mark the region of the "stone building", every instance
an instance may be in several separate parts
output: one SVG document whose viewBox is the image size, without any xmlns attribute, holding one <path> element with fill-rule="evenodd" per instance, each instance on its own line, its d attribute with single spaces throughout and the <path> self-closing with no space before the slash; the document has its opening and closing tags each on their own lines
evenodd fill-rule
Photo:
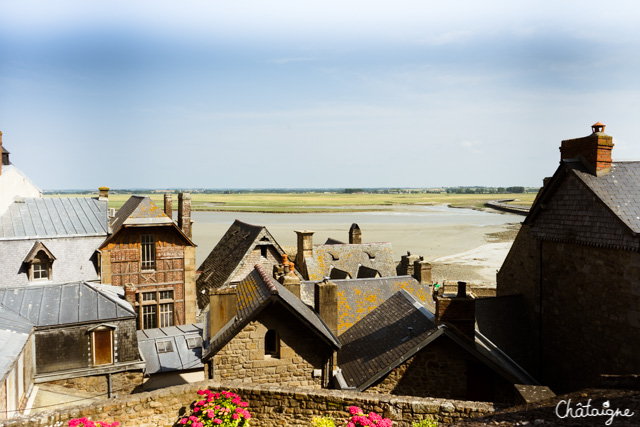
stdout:
<svg viewBox="0 0 640 427">
<path fill-rule="evenodd" d="M 138 352 L 135 324 L 135 313 L 130 305 L 117 295 L 85 282 L 36 285 L 0 289 L 0 305 L 2 311 L 22 320 L 15 326 L 26 332 L 29 327 L 33 328 L 33 349 L 29 350 L 29 340 L 24 351 L 25 359 L 22 369 L 18 368 L 17 378 L 31 378 L 35 383 L 56 382 L 73 383 L 75 387 L 83 388 L 90 378 L 99 378 L 106 388 L 107 382 L 116 381 L 121 382 L 119 377 L 130 371 L 138 371 L 137 377 L 141 384 L 143 363 Z"/>
<path fill-rule="evenodd" d="M 284 251 L 265 227 L 253 225 L 236 220 L 227 231 L 198 269 L 201 273 L 196 283 L 199 309 L 205 309 L 209 303 L 209 291 L 238 283 L 246 277 L 254 268 L 256 264 L 262 265 L 266 271 L 271 271 L 273 267 L 281 262 Z"/>
<path fill-rule="evenodd" d="M 313 388 L 328 387 L 333 373 L 335 351 L 341 347 L 338 339 L 327 324 L 335 326 L 335 295 L 319 293 L 320 313 L 326 307 L 333 316 L 333 323 L 328 315 L 327 323 L 314 311 L 307 306 L 293 293 L 270 277 L 262 266 L 257 264 L 251 272 L 235 286 L 216 290 L 211 293 L 211 307 L 218 307 L 218 310 L 211 310 L 209 322 L 209 346 L 203 359 L 209 377 L 218 381 L 237 380 L 258 384 L 274 383 L 284 386 L 299 386 Z"/>
<path fill-rule="evenodd" d="M 23 198 L 12 202 L 0 219 L 0 286 L 24 286 L 32 284 L 59 283 L 82 280 L 91 281 L 99 280 L 96 249 L 107 236 L 107 199 L 91 198 Z"/>
<path fill-rule="evenodd" d="M 124 288 L 127 300 L 131 302 L 138 316 L 138 329 L 165 327 L 195 322 L 196 314 L 195 275 L 195 245 L 191 240 L 190 195 L 180 193 L 179 201 L 178 225 L 172 220 L 172 205 L 170 197 L 165 197 L 165 212 L 152 202 L 148 196 L 131 196 L 110 221 L 110 236 L 97 247 L 100 253 L 100 269 L 102 283 Z"/>
<path fill-rule="evenodd" d="M 0 162 L 0 215 L 2 215 L 11 204 L 18 198 L 38 198 L 42 197 L 42 193 L 40 189 L 33 184 L 29 179 L 10 162 L 10 152 L 3 146 L 2 137 L 2 133 L 0 130 L 0 153 L 1 157 Z"/>
<path fill-rule="evenodd" d="M 338 352 L 337 362 L 341 372 L 336 378 L 338 388 L 377 393 L 466 400 L 514 403 L 519 397 L 515 384 L 537 385 L 536 381 L 520 367 L 511 361 L 490 341 L 474 330 L 474 299 L 464 293 L 438 297 L 435 315 L 425 308 L 421 303 L 405 290 L 400 290 L 338 337 L 343 345 Z"/>
<path fill-rule="evenodd" d="M 533 357 L 524 362 L 531 364 L 538 379 L 560 391 L 598 385 L 601 374 L 626 375 L 640 372 L 640 162 L 613 162 L 611 152 L 613 145 L 612 138 L 604 133 L 604 124 L 595 123 L 590 136 L 562 141 L 560 165 L 552 177 L 546 179 L 497 277 L 497 296 L 505 298 L 519 295 L 528 326 L 511 332 L 512 336 L 530 331 L 529 340 Z M 516 328 L 521 322 L 503 321 L 505 327 Z"/>
<path fill-rule="evenodd" d="M 337 279 L 386 277 L 396 276 L 396 266 L 394 261 L 391 243 L 387 242 L 377 243 L 362 243 L 362 232 L 357 224 L 352 224 L 349 233 L 349 243 L 344 243 L 335 239 L 328 239 L 324 245 L 313 245 L 313 231 L 305 230 L 297 230 L 297 245 L 296 264 L 305 279 L 313 281 L 321 280 L 326 277 Z"/>
</svg>

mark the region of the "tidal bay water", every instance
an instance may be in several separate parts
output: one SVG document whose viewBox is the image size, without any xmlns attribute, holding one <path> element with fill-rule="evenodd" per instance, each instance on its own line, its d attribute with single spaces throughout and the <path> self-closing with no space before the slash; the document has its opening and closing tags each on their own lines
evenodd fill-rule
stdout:
<svg viewBox="0 0 640 427">
<path fill-rule="evenodd" d="M 398 260 L 408 251 L 418 255 L 423 255 L 428 260 L 459 253 L 475 248 L 487 242 L 485 238 L 486 234 L 505 230 L 508 224 L 518 223 L 524 220 L 522 216 L 448 207 L 444 205 L 426 206 L 388 206 L 374 207 L 383 210 L 366 212 L 312 213 L 279 214 L 265 213 L 221 212 L 193 212 L 192 217 L 194 221 L 193 240 L 198 246 L 196 250 L 196 262 L 198 267 L 224 234 L 235 219 L 251 224 L 265 226 L 281 246 L 295 246 L 297 241 L 295 230 L 311 230 L 316 232 L 313 237 L 316 244 L 324 243 L 329 237 L 348 243 L 348 231 L 352 223 L 357 223 L 361 229 L 363 243 L 388 241 L 393 244 L 394 258 Z"/>
</svg>

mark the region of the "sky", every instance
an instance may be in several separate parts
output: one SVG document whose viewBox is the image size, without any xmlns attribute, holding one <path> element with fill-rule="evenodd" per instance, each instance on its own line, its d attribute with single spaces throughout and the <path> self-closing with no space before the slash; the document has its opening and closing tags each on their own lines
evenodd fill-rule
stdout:
<svg viewBox="0 0 640 427">
<path fill-rule="evenodd" d="M 0 130 L 13 164 L 42 189 L 149 188 L 339 188 L 539 185 L 558 168 L 560 140 L 589 135 L 594 122 L 603 122 L 614 143 L 613 160 L 640 160 L 640 17 L 632 1 L 502 1 L 356 0 L 118 1 L 0 1 Z"/>
</svg>

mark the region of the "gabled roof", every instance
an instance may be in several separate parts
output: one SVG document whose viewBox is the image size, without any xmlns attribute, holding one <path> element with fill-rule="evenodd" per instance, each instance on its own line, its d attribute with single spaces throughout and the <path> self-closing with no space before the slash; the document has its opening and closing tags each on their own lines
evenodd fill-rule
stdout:
<svg viewBox="0 0 640 427">
<path fill-rule="evenodd" d="M 145 374 L 196 369 L 203 367 L 202 359 L 202 341 L 203 323 L 197 323 L 160 328 L 140 330 L 137 331 L 138 346 L 143 359 L 146 363 Z M 159 352 L 158 343 L 162 343 L 168 351 Z M 189 343 L 197 344 L 190 347 Z"/>
<path fill-rule="evenodd" d="M 23 262 L 28 263 L 33 262 L 40 251 L 43 251 L 48 258 L 52 261 L 56 259 L 56 258 L 46 246 L 40 241 L 36 241 L 23 261 Z"/>
<path fill-rule="evenodd" d="M 325 277 L 331 277 L 331 270 L 335 268 L 346 272 L 353 278 L 357 277 L 360 266 L 364 266 L 378 271 L 381 276 L 387 277 L 396 275 L 396 266 L 393 258 L 392 245 L 388 242 L 380 243 L 342 244 L 334 243 L 314 246 L 312 256 L 305 259 L 306 266 L 309 280 L 321 280 Z"/>
<path fill-rule="evenodd" d="M 5 306 L 21 316 L 27 319 L 37 327 L 45 327 L 79 323 L 100 322 L 135 317 L 135 312 L 129 303 L 109 293 L 100 291 L 93 286 L 86 282 L 76 282 L 74 283 L 36 285 L 8 288 L 0 288 L 0 306 Z"/>
<path fill-rule="evenodd" d="M 148 196 L 132 195 L 116 213 L 114 217 L 111 221 L 111 228 L 114 235 L 123 225 L 161 225 L 172 224 L 173 220 L 166 215 Z"/>
<path fill-rule="evenodd" d="M 423 304 L 433 306 L 430 289 L 425 285 L 421 285 L 413 276 L 396 276 L 390 277 L 362 278 L 358 279 L 330 280 L 336 284 L 338 289 L 338 334 L 344 332 L 371 311 L 393 296 L 399 290 L 407 291 Z M 303 281 L 301 287 L 301 299 L 311 306 L 314 302 L 314 285 L 317 281 Z"/>
<path fill-rule="evenodd" d="M 103 248 L 122 228 L 132 226 L 171 226 L 187 241 L 189 245 L 195 246 L 189 237 L 178 227 L 174 221 L 165 214 L 163 210 L 154 203 L 149 196 L 132 195 L 125 203 L 115 214 L 110 223 L 111 229 L 111 235 L 101 244 L 100 248 Z"/>
<path fill-rule="evenodd" d="M 229 283 L 239 269 L 243 267 L 246 260 L 256 245 L 263 241 L 268 241 L 282 256 L 284 251 L 264 226 L 251 225 L 235 219 L 235 221 L 200 266 L 198 270 L 202 272 L 196 283 L 199 308 L 204 308 L 209 302 L 208 290 L 219 288 Z"/>
<path fill-rule="evenodd" d="M 107 203 L 93 198 L 25 198 L 21 200 L 14 201 L 0 218 L 0 239 L 23 239 L 83 236 L 107 236 Z"/>
<path fill-rule="evenodd" d="M 604 175 L 596 176 L 588 172 L 580 161 L 564 160 L 560 165 L 553 177 L 542 190 L 524 223 L 531 225 L 532 235 L 536 238 L 629 250 L 640 250 L 640 162 L 616 162 L 611 164 L 610 172 Z"/>
<path fill-rule="evenodd" d="M 535 380 L 510 360 L 485 338 L 480 335 L 476 342 L 473 342 L 445 324 L 436 325 L 434 315 L 406 291 L 401 290 L 375 309 L 339 337 L 343 345 L 338 352 L 338 365 L 342 371 L 342 376 L 348 387 L 363 391 L 383 378 L 392 370 L 412 357 L 421 350 L 442 336 L 447 336 L 481 361 L 511 381 L 523 384 L 535 384 Z"/>
<path fill-rule="evenodd" d="M 248 324 L 253 320 L 268 306 L 272 304 L 278 304 L 283 308 L 291 313 L 302 322 L 323 341 L 335 348 L 340 348 L 340 342 L 337 338 L 329 329 L 316 312 L 312 310 L 297 297 L 283 286 L 271 279 L 260 265 L 256 265 L 251 273 L 237 285 L 236 315 L 210 340 L 209 348 L 203 360 L 208 360 Z"/>
</svg>

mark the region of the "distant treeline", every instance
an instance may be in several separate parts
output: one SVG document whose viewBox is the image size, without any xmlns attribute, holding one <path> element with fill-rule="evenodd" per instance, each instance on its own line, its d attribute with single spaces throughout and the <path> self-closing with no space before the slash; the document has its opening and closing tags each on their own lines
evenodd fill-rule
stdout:
<svg viewBox="0 0 640 427">
<path fill-rule="evenodd" d="M 525 187 L 521 186 L 503 187 L 482 187 L 477 186 L 475 187 L 450 187 L 446 188 L 446 193 L 463 194 L 504 194 L 535 193 L 539 191 L 539 188 Z"/>
</svg>

